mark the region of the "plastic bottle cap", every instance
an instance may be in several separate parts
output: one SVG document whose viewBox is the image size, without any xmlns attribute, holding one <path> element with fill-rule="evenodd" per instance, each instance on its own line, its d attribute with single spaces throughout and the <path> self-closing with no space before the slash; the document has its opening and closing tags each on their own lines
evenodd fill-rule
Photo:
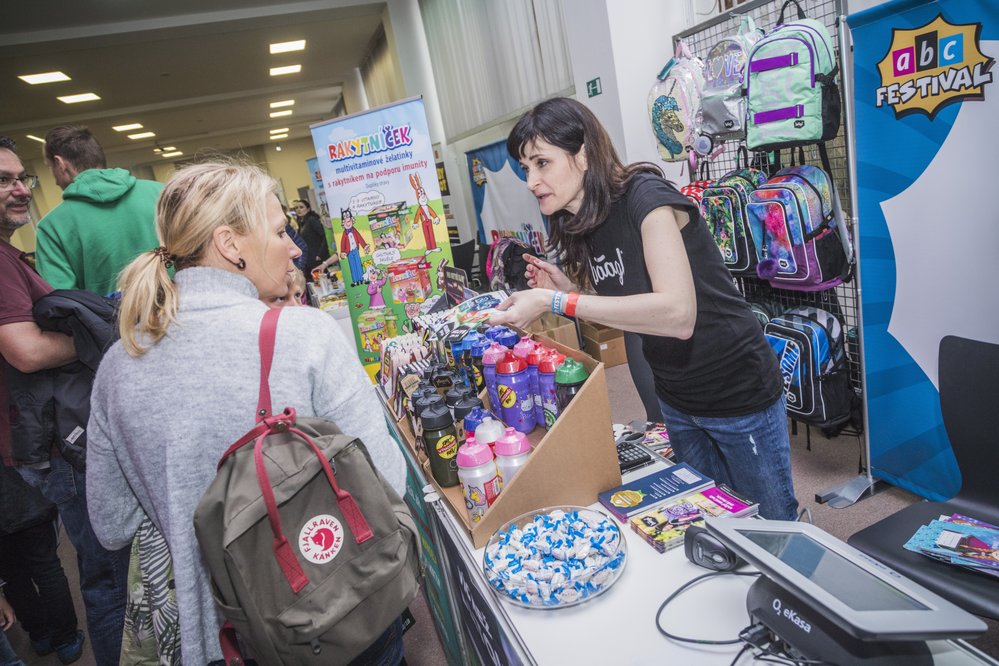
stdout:
<svg viewBox="0 0 999 666">
<path fill-rule="evenodd" d="M 471 348 L 471 353 L 473 357 L 482 357 L 487 349 L 494 344 L 491 340 L 483 336 L 473 344 Z"/>
<path fill-rule="evenodd" d="M 483 365 L 494 365 L 499 361 L 503 359 L 509 350 L 504 346 L 494 341 L 483 353 L 482 358 Z"/>
<path fill-rule="evenodd" d="M 473 436 L 469 436 L 466 441 L 458 450 L 456 458 L 456 462 L 459 468 L 468 468 L 475 467 L 489 462 L 493 460 L 493 453 L 491 448 L 487 444 L 477 441 Z"/>
<path fill-rule="evenodd" d="M 537 343 L 528 336 L 524 336 L 513 346 L 513 353 L 520 358 L 526 359 L 530 352 L 534 350 L 537 345 Z"/>
<path fill-rule="evenodd" d="M 554 351 L 539 344 L 528 354 L 526 359 L 529 366 L 539 366 L 542 360 Z"/>
<path fill-rule="evenodd" d="M 496 372 L 499 374 L 514 374 L 526 370 L 527 364 L 524 359 L 517 356 L 511 351 L 504 356 L 504 358 L 496 363 Z"/>
<path fill-rule="evenodd" d="M 573 358 L 567 358 L 564 363 L 557 368 L 555 379 L 556 383 L 563 384 L 572 384 L 585 382 L 588 377 L 588 372 L 584 366 Z"/>
<path fill-rule="evenodd" d="M 518 432 L 513 427 L 507 427 L 504 434 L 497 440 L 494 447 L 496 455 L 511 456 L 515 456 L 532 451 L 532 446 L 527 436 L 523 433 Z"/>
<path fill-rule="evenodd" d="M 543 358 L 538 368 L 540 372 L 548 374 L 555 374 L 559 366 L 564 363 L 566 357 L 558 352 L 556 352 L 544 358 Z"/>
<path fill-rule="evenodd" d="M 454 424 L 451 414 L 446 405 L 441 402 L 435 402 L 426 408 L 421 414 L 420 420 L 424 430 L 437 430 L 445 428 Z"/>
<path fill-rule="evenodd" d="M 504 426 L 489 415 L 482 421 L 476 429 L 474 435 L 477 440 L 484 443 L 491 444 L 498 440 L 504 433 Z"/>
</svg>

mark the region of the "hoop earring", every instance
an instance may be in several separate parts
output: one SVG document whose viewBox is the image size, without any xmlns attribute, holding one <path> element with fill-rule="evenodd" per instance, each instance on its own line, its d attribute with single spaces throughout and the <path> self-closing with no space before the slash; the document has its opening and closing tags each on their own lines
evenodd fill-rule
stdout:
<svg viewBox="0 0 999 666">
<path fill-rule="evenodd" d="M 241 256 L 236 264 L 237 269 L 242 270 L 240 271 L 245 270 L 246 266 L 246 262 L 245 261 Z"/>
</svg>

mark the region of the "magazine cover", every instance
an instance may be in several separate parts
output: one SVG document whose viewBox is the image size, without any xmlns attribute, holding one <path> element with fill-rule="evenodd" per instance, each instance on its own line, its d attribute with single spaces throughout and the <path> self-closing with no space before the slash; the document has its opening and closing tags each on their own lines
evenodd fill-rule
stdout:
<svg viewBox="0 0 999 666">
<path fill-rule="evenodd" d="M 714 485 L 714 481 L 685 463 L 681 463 L 655 472 L 613 489 L 598 494 L 598 501 L 622 522 L 627 521 L 629 517 L 666 503 L 674 499 L 686 496 Z"/>
<path fill-rule="evenodd" d="M 922 526 L 904 546 L 908 550 L 930 556 L 956 565 L 999 576 L 999 530 L 968 523 L 951 520 L 934 520 L 928 525 Z"/>
<path fill-rule="evenodd" d="M 739 517 L 753 515 L 758 511 L 758 504 L 749 502 L 730 491 L 726 486 L 709 488 L 632 517 L 630 521 L 632 529 L 642 536 L 646 541 L 661 553 L 682 544 L 684 535 L 689 526 L 694 524 L 703 525 L 705 516 Z"/>
</svg>

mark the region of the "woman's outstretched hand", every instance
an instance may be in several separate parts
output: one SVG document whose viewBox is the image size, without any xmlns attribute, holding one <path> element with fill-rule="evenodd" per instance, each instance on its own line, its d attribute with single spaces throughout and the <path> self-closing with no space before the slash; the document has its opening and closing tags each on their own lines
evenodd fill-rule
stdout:
<svg viewBox="0 0 999 666">
<path fill-rule="evenodd" d="M 532 289 L 514 293 L 508 298 L 497 306 L 496 311 L 490 314 L 489 323 L 495 325 L 509 325 L 523 329 L 550 310 L 553 293 L 551 289 Z"/>
<path fill-rule="evenodd" d="M 575 286 L 569 278 L 555 265 L 538 258 L 530 254 L 526 253 L 522 256 L 527 263 L 526 274 L 528 285 L 533 288 L 549 289 L 567 292 L 576 290 Z"/>
</svg>

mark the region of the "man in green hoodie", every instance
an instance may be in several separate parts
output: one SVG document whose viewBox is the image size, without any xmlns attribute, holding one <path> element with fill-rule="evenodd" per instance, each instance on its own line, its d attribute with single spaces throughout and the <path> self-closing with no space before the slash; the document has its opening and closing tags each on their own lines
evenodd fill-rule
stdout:
<svg viewBox="0 0 999 666">
<path fill-rule="evenodd" d="M 36 260 L 39 273 L 56 289 L 84 289 L 103 295 L 116 291 L 119 272 L 138 255 L 159 245 L 155 230 L 156 200 L 163 187 L 162 183 L 137 179 L 124 169 L 108 169 L 103 149 L 87 127 L 61 126 L 49 131 L 45 138 L 45 160 L 63 193 L 63 202 L 40 221 L 37 230 Z"/>
</svg>

